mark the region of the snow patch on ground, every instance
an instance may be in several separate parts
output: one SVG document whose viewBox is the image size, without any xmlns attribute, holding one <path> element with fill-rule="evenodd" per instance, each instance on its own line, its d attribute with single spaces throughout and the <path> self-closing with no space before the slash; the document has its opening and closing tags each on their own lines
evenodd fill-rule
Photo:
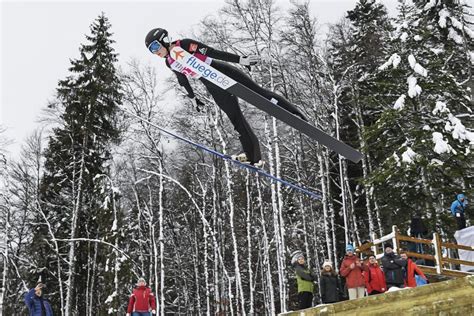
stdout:
<svg viewBox="0 0 474 316">
<path fill-rule="evenodd" d="M 400 110 L 404 108 L 406 95 L 404 94 L 402 94 L 396 101 L 393 107 L 396 110 Z"/>
<path fill-rule="evenodd" d="M 421 41 L 422 39 L 423 38 L 419 35 L 415 35 L 414 38 L 415 41 Z"/>
<path fill-rule="evenodd" d="M 410 287 L 401 288 L 393 286 L 394 287 L 392 287 L 385 292 L 392 292 L 399 291 L 403 290 L 410 289 Z"/>
<path fill-rule="evenodd" d="M 421 94 L 422 90 L 420 86 L 418 85 L 417 84 L 417 80 L 415 77 L 411 76 L 407 78 L 407 82 L 409 87 L 408 89 L 408 93 L 409 97 L 413 98 Z"/>
<path fill-rule="evenodd" d="M 426 131 L 430 131 L 431 129 L 432 128 L 428 125 L 424 125 L 422 129 Z"/>
</svg>

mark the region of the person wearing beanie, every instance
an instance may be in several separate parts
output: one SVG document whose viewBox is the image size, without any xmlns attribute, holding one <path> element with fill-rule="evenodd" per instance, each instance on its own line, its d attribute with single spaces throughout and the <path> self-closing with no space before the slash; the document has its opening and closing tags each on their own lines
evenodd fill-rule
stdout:
<svg viewBox="0 0 474 316">
<path fill-rule="evenodd" d="M 296 252 L 292 257 L 292 263 L 295 268 L 296 279 L 298 291 L 299 309 L 305 309 L 311 307 L 312 305 L 314 286 L 313 282 L 317 279 L 314 274 L 310 272 L 306 265 L 304 256 L 302 252 Z"/>
<path fill-rule="evenodd" d="M 350 300 L 364 297 L 365 293 L 365 280 L 362 272 L 368 269 L 366 265 L 354 254 L 355 250 L 351 244 L 348 244 L 346 248 L 346 254 L 343 260 L 340 268 L 340 272 L 341 276 L 345 278 L 349 296 Z"/>
<path fill-rule="evenodd" d="M 403 259 L 393 251 L 392 245 L 386 242 L 384 249 L 384 255 L 382 258 L 382 264 L 385 275 L 386 284 L 388 290 L 392 287 L 396 287 L 403 288 L 404 286 L 403 268 L 405 268 L 407 264 L 407 261 Z"/>
<path fill-rule="evenodd" d="M 466 228 L 466 222 L 465 213 L 468 203 L 466 196 L 463 194 L 458 194 L 456 200 L 452 202 L 451 207 L 451 212 L 457 223 L 457 229 L 460 230 Z"/>
<path fill-rule="evenodd" d="M 386 286 L 385 276 L 382 270 L 378 264 L 376 257 L 373 254 L 369 256 L 368 270 L 364 272 L 365 283 L 368 295 L 373 295 L 383 293 L 387 290 L 387 284 Z"/>
<path fill-rule="evenodd" d="M 325 261 L 322 266 L 320 281 L 320 290 L 321 300 L 323 304 L 328 304 L 338 302 L 339 300 L 340 283 L 338 279 L 337 275 L 333 269 L 332 263 L 328 261 Z"/>
<path fill-rule="evenodd" d="M 132 294 L 129 299 L 129 302 L 126 316 L 150 316 L 150 310 L 152 314 L 156 314 L 156 299 L 151 290 L 146 284 L 145 279 L 141 277 L 138 280 L 137 284 L 134 289 Z"/>
<path fill-rule="evenodd" d="M 48 300 L 43 297 L 43 290 L 45 287 L 44 283 L 39 282 L 36 287 L 29 290 L 24 296 L 24 300 L 27 307 L 29 311 L 29 316 L 53 316 L 53 312 L 50 304 Z"/>
</svg>

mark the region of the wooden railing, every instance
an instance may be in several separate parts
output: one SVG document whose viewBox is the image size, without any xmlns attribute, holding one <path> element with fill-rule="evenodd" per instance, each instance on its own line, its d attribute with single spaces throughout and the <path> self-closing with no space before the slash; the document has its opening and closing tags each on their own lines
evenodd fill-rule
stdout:
<svg viewBox="0 0 474 316">
<path fill-rule="evenodd" d="M 356 252 L 364 254 L 373 253 L 379 260 L 383 255 L 383 248 L 381 251 L 377 248 L 385 242 L 392 242 L 394 252 L 399 253 L 401 242 L 410 242 L 416 244 L 421 244 L 428 245 L 433 248 L 428 250 L 427 252 L 433 252 L 434 254 L 411 252 L 407 251 L 406 253 L 408 257 L 430 260 L 436 263 L 434 267 L 419 265 L 424 273 L 443 275 L 454 277 L 460 277 L 472 274 L 472 273 L 460 271 L 448 268 L 454 264 L 457 265 L 461 265 L 474 266 L 474 262 L 451 258 L 449 256 L 443 256 L 443 248 L 460 250 L 474 251 L 474 247 L 470 246 L 460 245 L 448 242 L 443 242 L 438 233 L 433 233 L 433 240 L 405 236 L 400 234 L 398 228 L 394 225 L 391 233 L 378 239 L 373 236 L 371 242 L 360 245 L 356 248 Z"/>
</svg>

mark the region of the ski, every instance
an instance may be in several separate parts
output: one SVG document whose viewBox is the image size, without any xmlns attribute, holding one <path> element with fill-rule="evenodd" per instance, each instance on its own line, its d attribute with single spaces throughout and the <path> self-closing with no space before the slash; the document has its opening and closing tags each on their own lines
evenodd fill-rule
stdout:
<svg viewBox="0 0 474 316">
<path fill-rule="evenodd" d="M 144 118 L 124 108 L 120 107 L 121 110 L 131 116 L 149 124 L 154 127 L 166 134 L 196 147 L 204 151 L 231 162 L 241 168 L 247 169 L 259 174 L 273 182 L 278 182 L 288 187 L 306 194 L 311 197 L 320 200 L 323 198 L 320 194 L 311 191 L 300 185 L 295 184 L 282 178 L 277 177 L 261 168 L 250 164 L 242 162 L 233 158 L 231 155 L 227 155 L 192 141 L 186 138 L 174 133 Z"/>
<path fill-rule="evenodd" d="M 255 106 L 256 107 L 308 136 L 312 139 L 350 160 L 356 163 L 360 161 L 362 157 L 361 153 L 350 146 L 331 136 L 270 101 L 264 97 L 232 79 L 204 62 L 200 60 L 180 47 L 174 47 L 171 51 L 173 59 L 176 61 L 172 66 L 173 69 L 188 75 L 196 79 L 202 77 L 223 89 Z"/>
</svg>

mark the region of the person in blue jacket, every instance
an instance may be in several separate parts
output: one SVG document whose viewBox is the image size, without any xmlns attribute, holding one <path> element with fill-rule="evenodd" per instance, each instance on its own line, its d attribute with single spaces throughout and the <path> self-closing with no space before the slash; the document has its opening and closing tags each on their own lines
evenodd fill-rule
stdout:
<svg viewBox="0 0 474 316">
<path fill-rule="evenodd" d="M 456 218 L 458 229 L 459 230 L 466 228 L 465 210 L 466 210 L 468 204 L 467 199 L 464 194 L 458 194 L 456 199 L 451 205 L 451 211 L 452 215 Z"/>
<path fill-rule="evenodd" d="M 53 312 L 51 306 L 49 302 L 46 298 L 43 298 L 43 291 L 42 289 L 46 286 L 42 283 L 38 283 L 36 287 L 31 289 L 26 293 L 24 297 L 25 303 L 28 308 L 29 312 L 29 316 L 53 316 Z"/>
</svg>

